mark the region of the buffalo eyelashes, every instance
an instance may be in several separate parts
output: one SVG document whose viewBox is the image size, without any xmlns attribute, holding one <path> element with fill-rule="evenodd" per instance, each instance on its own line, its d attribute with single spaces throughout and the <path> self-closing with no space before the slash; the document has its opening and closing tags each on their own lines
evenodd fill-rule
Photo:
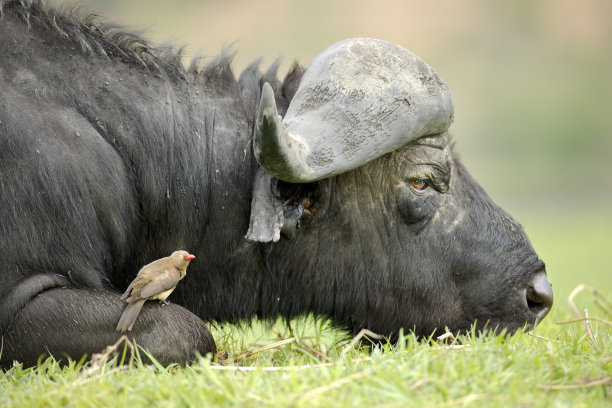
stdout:
<svg viewBox="0 0 612 408">
<path fill-rule="evenodd" d="M 428 184 L 427 180 L 421 179 L 412 179 L 414 180 L 409 180 L 409 185 L 411 190 L 417 194 L 421 193 L 429 187 L 429 182 Z"/>
</svg>

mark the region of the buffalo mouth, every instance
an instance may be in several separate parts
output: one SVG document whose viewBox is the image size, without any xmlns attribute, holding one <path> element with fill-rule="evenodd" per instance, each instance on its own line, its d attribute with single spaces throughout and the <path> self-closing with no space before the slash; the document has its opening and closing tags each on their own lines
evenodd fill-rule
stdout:
<svg viewBox="0 0 612 408">
<path fill-rule="evenodd" d="M 519 296 L 518 303 L 520 309 L 509 321 L 505 319 L 493 318 L 489 321 L 489 327 L 496 327 L 496 331 L 504 329 L 509 333 L 513 333 L 518 329 L 532 330 L 547 316 L 552 307 L 554 298 L 551 284 L 549 282 L 544 268 L 539 268 L 531 275 L 524 288 L 519 290 L 517 294 Z"/>
<path fill-rule="evenodd" d="M 449 325 L 451 332 L 458 334 L 466 334 L 474 330 L 481 334 L 489 332 L 512 334 L 521 329 L 528 331 L 533 330 L 548 314 L 552 307 L 554 298 L 551 284 L 548 280 L 545 269 L 541 267 L 529 274 L 527 281 L 519 287 L 490 299 L 486 303 L 477 305 L 470 311 L 466 311 L 462 320 L 455 325 Z M 441 328 L 437 326 L 436 333 Z"/>
</svg>

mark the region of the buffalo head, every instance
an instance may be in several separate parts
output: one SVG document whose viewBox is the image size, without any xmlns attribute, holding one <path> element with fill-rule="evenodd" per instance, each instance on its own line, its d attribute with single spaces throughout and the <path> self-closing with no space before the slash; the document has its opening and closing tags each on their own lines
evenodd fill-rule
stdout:
<svg viewBox="0 0 612 408">
<path fill-rule="evenodd" d="M 374 39 L 353 39 L 337 43 L 318 56 L 306 70 L 283 119 L 278 114 L 271 86 L 264 85 L 254 140 L 255 157 L 273 183 L 273 222 L 266 225 L 276 231 L 259 240 L 276 242 L 269 254 L 269 268 L 290 275 L 296 286 L 310 293 L 310 304 L 301 308 L 332 316 L 335 321 L 355 329 L 363 327 L 382 333 L 397 333 L 400 326 L 424 336 L 447 327 L 455 331 L 467 331 L 476 320 L 479 327 L 506 328 L 512 331 L 525 325 L 532 327 L 551 309 L 553 296 L 543 263 L 534 252 L 521 226 L 497 206 L 471 177 L 452 150 L 448 130 L 453 118 L 453 107 L 448 88 L 436 72 L 416 56 L 398 45 Z M 258 190 L 271 184 L 264 178 L 253 199 L 262 201 Z M 278 240 L 282 229 L 289 239 Z M 252 225 L 257 205 L 252 204 Z"/>
</svg>

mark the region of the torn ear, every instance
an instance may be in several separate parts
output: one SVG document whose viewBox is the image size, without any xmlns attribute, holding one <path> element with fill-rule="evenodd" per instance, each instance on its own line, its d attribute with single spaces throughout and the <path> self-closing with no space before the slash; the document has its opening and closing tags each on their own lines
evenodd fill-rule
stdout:
<svg viewBox="0 0 612 408">
<path fill-rule="evenodd" d="M 282 200 L 277 197 L 277 186 L 278 180 L 265 171 L 262 167 L 258 167 L 255 176 L 253 187 L 249 228 L 245 237 L 249 241 L 268 243 L 271 242 L 278 242 L 284 219 L 283 215 Z"/>
<path fill-rule="evenodd" d="M 249 241 L 268 243 L 273 242 L 278 242 L 281 236 L 286 239 L 294 239 L 300 228 L 309 224 L 322 213 L 321 210 L 327 203 L 328 180 L 309 183 L 299 184 L 280 181 L 269 174 L 263 168 L 259 167 L 256 173 L 253 190 L 249 229 L 245 237 Z"/>
</svg>

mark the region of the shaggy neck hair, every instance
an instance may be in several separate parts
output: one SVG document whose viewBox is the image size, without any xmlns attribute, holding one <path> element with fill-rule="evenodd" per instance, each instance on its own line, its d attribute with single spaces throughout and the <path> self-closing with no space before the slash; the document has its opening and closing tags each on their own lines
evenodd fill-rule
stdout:
<svg viewBox="0 0 612 408">
<path fill-rule="evenodd" d="M 181 62 L 181 50 L 175 51 L 172 46 L 160 47 L 154 47 L 137 33 L 128 31 L 123 27 L 103 21 L 100 17 L 94 14 L 85 14 L 78 5 L 71 8 L 56 8 L 46 5 L 40 0 L 0 0 L 0 18 L 3 18 L 5 13 L 13 13 L 19 16 L 28 26 L 39 25 L 50 31 L 54 31 L 58 36 L 77 45 L 84 54 L 88 55 L 120 60 L 127 63 L 142 65 L 147 68 L 172 77 L 184 78 L 185 70 Z"/>
<path fill-rule="evenodd" d="M 206 77 L 207 73 L 214 72 L 218 74 L 220 70 L 229 69 L 234 55 L 229 49 L 222 50 L 219 56 L 206 64 L 201 64 L 201 57 L 194 57 L 186 68 L 183 64 L 183 48 L 177 48 L 171 44 L 153 45 L 142 37 L 142 32 L 128 30 L 124 26 L 106 21 L 96 14 L 84 12 L 80 6 L 64 7 L 57 8 L 46 4 L 41 0 L 0 0 L 0 22 L 6 13 L 17 14 L 30 29 L 35 24 L 55 33 L 59 39 L 71 42 L 87 56 L 95 56 L 141 66 L 154 72 L 172 79 L 184 79 L 190 73 Z M 276 75 L 281 61 L 274 62 L 264 74 L 259 71 L 260 59 L 247 67 L 240 77 L 239 82 L 244 96 L 252 96 L 254 89 L 244 89 L 249 84 L 268 82 L 277 90 L 285 83 L 286 89 L 276 95 L 281 98 L 279 110 L 284 111 L 290 99 L 296 91 L 303 69 L 295 62 L 290 69 L 284 81 L 279 81 Z M 250 107 L 252 100 L 246 100 Z"/>
</svg>

